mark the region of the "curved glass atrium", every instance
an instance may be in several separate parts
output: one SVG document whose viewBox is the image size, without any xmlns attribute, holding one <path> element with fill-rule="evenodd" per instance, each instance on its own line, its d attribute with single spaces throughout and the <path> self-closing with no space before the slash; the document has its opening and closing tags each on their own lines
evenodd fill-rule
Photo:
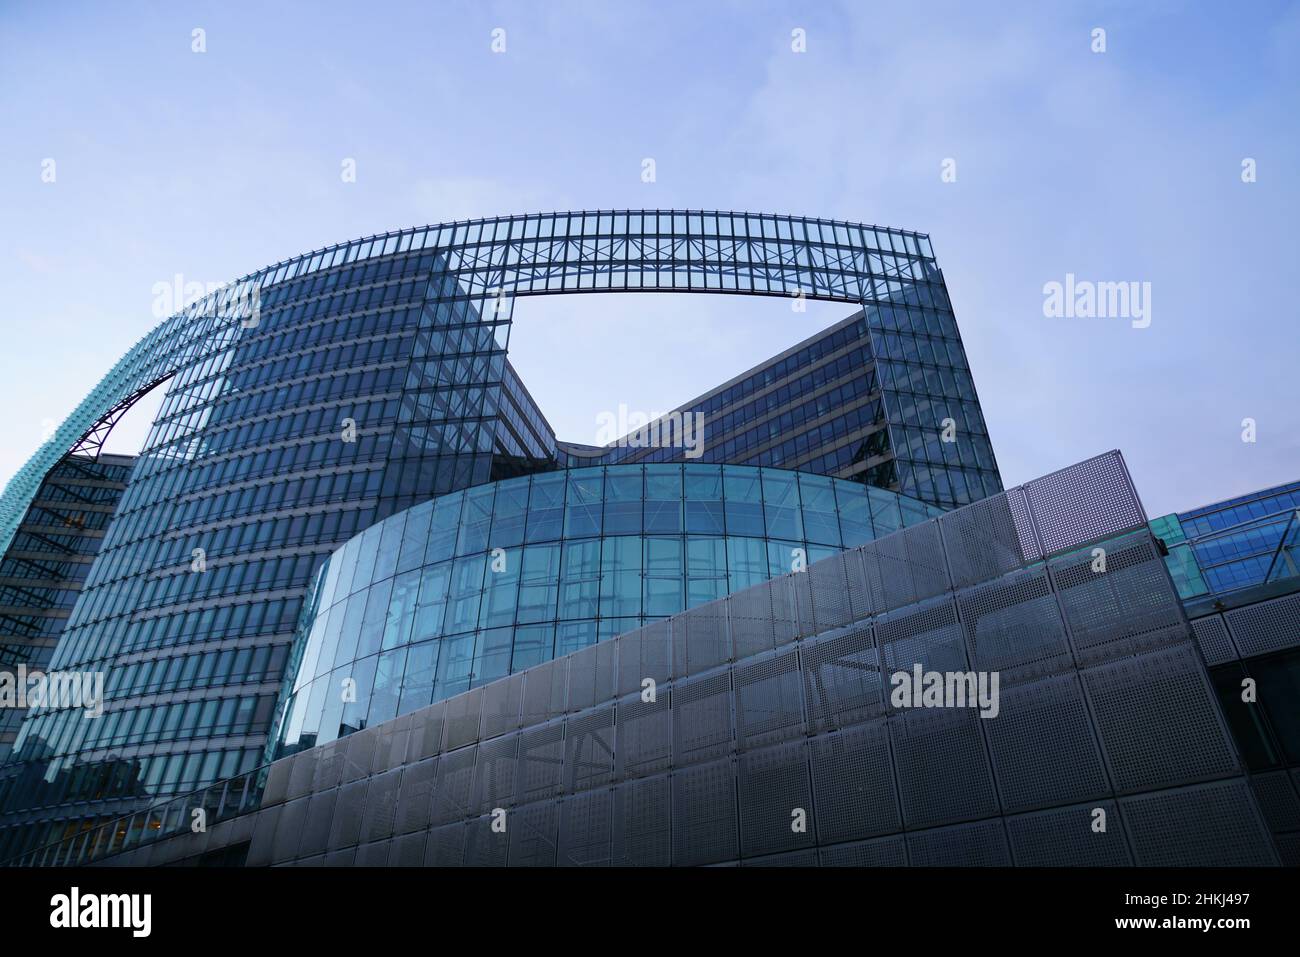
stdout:
<svg viewBox="0 0 1300 957">
<path fill-rule="evenodd" d="M 499 481 L 438 497 L 391 516 L 342 545 L 321 568 L 305 609 L 295 649 L 291 696 L 287 698 L 276 752 L 287 753 L 320 744 L 715 599 L 941 513 L 940 509 L 886 490 L 819 475 L 759 467 L 690 463 L 611 466 L 555 471 Z"/>
</svg>

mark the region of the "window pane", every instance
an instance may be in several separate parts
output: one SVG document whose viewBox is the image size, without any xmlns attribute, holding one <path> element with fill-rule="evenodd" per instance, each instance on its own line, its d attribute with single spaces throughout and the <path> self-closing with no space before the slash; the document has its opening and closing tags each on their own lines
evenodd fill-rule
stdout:
<svg viewBox="0 0 1300 957">
<path fill-rule="evenodd" d="M 725 510 L 726 531 L 731 535 L 764 536 L 765 529 L 760 481 L 757 472 L 724 470 Z"/>
<path fill-rule="evenodd" d="M 598 469 L 570 471 L 566 498 L 565 535 L 569 537 L 579 537 L 600 534 L 603 491 L 603 471 Z"/>
<path fill-rule="evenodd" d="M 642 529 L 642 488 L 643 478 L 641 468 L 631 470 L 631 475 L 621 468 L 607 476 L 605 484 L 604 531 L 605 535 L 639 534 Z"/>
<path fill-rule="evenodd" d="M 563 472 L 534 476 L 531 484 L 528 527 L 526 539 L 528 542 L 551 541 L 560 538 L 564 508 L 564 493 L 565 477 Z"/>
<path fill-rule="evenodd" d="M 764 470 L 762 477 L 762 488 L 765 510 L 767 535 L 772 538 L 800 539 L 804 536 L 799 508 L 798 490 L 794 474 Z"/>
<path fill-rule="evenodd" d="M 682 506 L 682 478 L 680 466 L 646 466 L 645 483 L 645 529 L 647 533 L 680 533 L 683 529 Z"/>
<path fill-rule="evenodd" d="M 721 534 L 723 530 L 723 495 L 721 470 L 714 466 L 700 466 L 686 465 L 684 483 L 685 491 L 686 531 L 708 534 Z"/>
</svg>

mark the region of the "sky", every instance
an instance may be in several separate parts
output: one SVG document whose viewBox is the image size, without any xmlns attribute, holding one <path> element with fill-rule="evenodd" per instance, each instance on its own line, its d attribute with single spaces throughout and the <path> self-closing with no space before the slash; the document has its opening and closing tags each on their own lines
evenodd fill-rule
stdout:
<svg viewBox="0 0 1300 957">
<path fill-rule="evenodd" d="M 33 3 L 0 1 L 0 388 L 0 487 L 124 351 L 156 322 L 160 282 L 222 283 L 301 252 L 398 227 L 536 210 L 676 207 L 781 212 L 901 227 L 928 233 L 945 277 L 1005 484 L 1011 486 L 1114 447 L 1122 450 L 1151 516 L 1300 478 L 1300 406 L 1294 401 L 1297 333 L 1295 225 L 1300 214 L 1300 5 L 1222 3 L 524 2 Z M 597 295 L 522 299 L 516 306 L 510 357 L 561 438 L 591 442 L 602 410 L 666 411 L 849 314 L 843 306 L 719 296 Z M 1146 318 L 1047 316 L 1045 285 L 1075 281 L 1139 283 Z M 160 396 L 154 393 L 114 433 L 109 450 L 138 449 Z M 644 160 L 654 159 L 655 181 L 643 182 Z"/>
</svg>

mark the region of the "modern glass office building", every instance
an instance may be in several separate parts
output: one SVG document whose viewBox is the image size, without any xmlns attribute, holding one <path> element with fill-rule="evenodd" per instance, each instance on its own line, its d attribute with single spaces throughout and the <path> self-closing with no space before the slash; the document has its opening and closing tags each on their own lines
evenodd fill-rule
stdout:
<svg viewBox="0 0 1300 957">
<path fill-rule="evenodd" d="M 1002 488 L 942 275 L 927 236 L 909 231 L 789 216 L 724 212 L 635 210 L 524 215 L 409 229 L 322 249 L 259 270 L 171 316 L 132 348 L 10 482 L 0 500 L 0 550 L 7 549 L 42 482 L 69 450 L 98 450 L 108 429 L 141 395 L 166 383 L 166 396 L 59 640 L 50 667 L 106 675 L 106 714 L 93 720 L 72 709 L 39 708 L 26 715 L 0 776 L 0 854 L 255 767 L 274 743 L 295 636 L 309 587 L 329 554 L 383 520 L 464 490 L 466 507 L 486 496 L 546 490 L 545 473 L 576 467 L 608 466 L 602 508 L 616 515 L 618 490 L 630 474 L 644 475 L 644 495 L 659 495 L 655 468 L 689 460 L 685 447 L 618 444 L 599 450 L 559 441 L 508 361 L 509 331 L 528 296 L 596 292 L 709 293 L 839 301 L 850 314 L 842 321 L 684 406 L 704 415 L 702 462 L 773 469 L 757 483 L 761 496 L 782 482 L 778 469 L 801 473 L 786 486 L 801 497 L 803 474 L 853 482 L 889 493 L 915 515 L 977 501 Z M 647 498 L 639 577 L 623 615 L 597 610 L 570 619 L 557 594 L 554 617 L 511 624 L 510 656 L 551 655 L 678 607 L 671 578 L 680 573 L 681 602 L 762 572 L 761 549 L 801 542 L 812 550 L 841 547 L 793 533 L 652 532 L 661 505 Z M 597 560 L 616 577 L 635 549 L 603 530 L 581 547 L 578 534 L 523 544 L 520 574 L 532 574 L 547 548 L 580 579 Z M 496 628 L 474 626 L 471 652 L 463 631 L 446 659 L 500 669 L 506 640 Z M 808 482 L 808 500 L 759 502 L 816 528 L 825 492 Z"/>
<path fill-rule="evenodd" d="M 1004 492 L 942 277 L 926 235 L 856 224 L 762 214 L 639 210 L 517 216 L 423 227 L 330 247 L 261 269 L 161 323 L 111 370 L 0 495 L 0 569 L 22 579 L 36 521 L 71 467 L 123 470 L 90 504 L 103 539 L 81 544 L 82 588 L 23 593 L 63 607 L 35 625 L 48 668 L 105 675 L 104 714 L 41 705 L 24 714 L 0 773 L 0 863 L 433 864 L 1274 864 L 1300 861 L 1300 730 L 1293 721 L 1299 640 L 1294 485 L 1149 522 L 1117 452 Z M 616 292 L 758 295 L 843 302 L 846 318 L 679 407 L 628 440 L 598 448 L 559 439 L 508 360 L 509 331 L 533 295 Z M 1001 678 L 996 715 L 899 703 L 889 686 L 911 668 Z M 135 463 L 100 456 L 105 433 L 143 394 L 166 383 L 167 394 Z M 193 833 L 195 810 L 214 827 Z"/>
</svg>

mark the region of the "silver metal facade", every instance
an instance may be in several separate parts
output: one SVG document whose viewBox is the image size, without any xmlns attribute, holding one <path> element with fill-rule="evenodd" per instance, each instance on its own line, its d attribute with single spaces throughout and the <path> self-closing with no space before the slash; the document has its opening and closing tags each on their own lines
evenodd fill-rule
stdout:
<svg viewBox="0 0 1300 957">
<path fill-rule="evenodd" d="M 263 778 L 239 780 L 26 855 L 22 863 L 64 863 L 108 858 L 114 864 L 158 864 L 231 854 L 251 865 L 887 865 L 1270 865 L 1279 861 L 1189 627 L 1120 456 L 1110 453 L 757 586 L 271 765 Z M 928 669 L 999 671 L 1002 701 L 996 718 L 959 708 L 905 709 L 891 703 L 887 676 L 918 664 Z M 202 834 L 187 833 L 190 813 L 198 805 L 214 808 L 215 825 Z M 791 827 L 800 810 L 808 829 Z"/>
</svg>

